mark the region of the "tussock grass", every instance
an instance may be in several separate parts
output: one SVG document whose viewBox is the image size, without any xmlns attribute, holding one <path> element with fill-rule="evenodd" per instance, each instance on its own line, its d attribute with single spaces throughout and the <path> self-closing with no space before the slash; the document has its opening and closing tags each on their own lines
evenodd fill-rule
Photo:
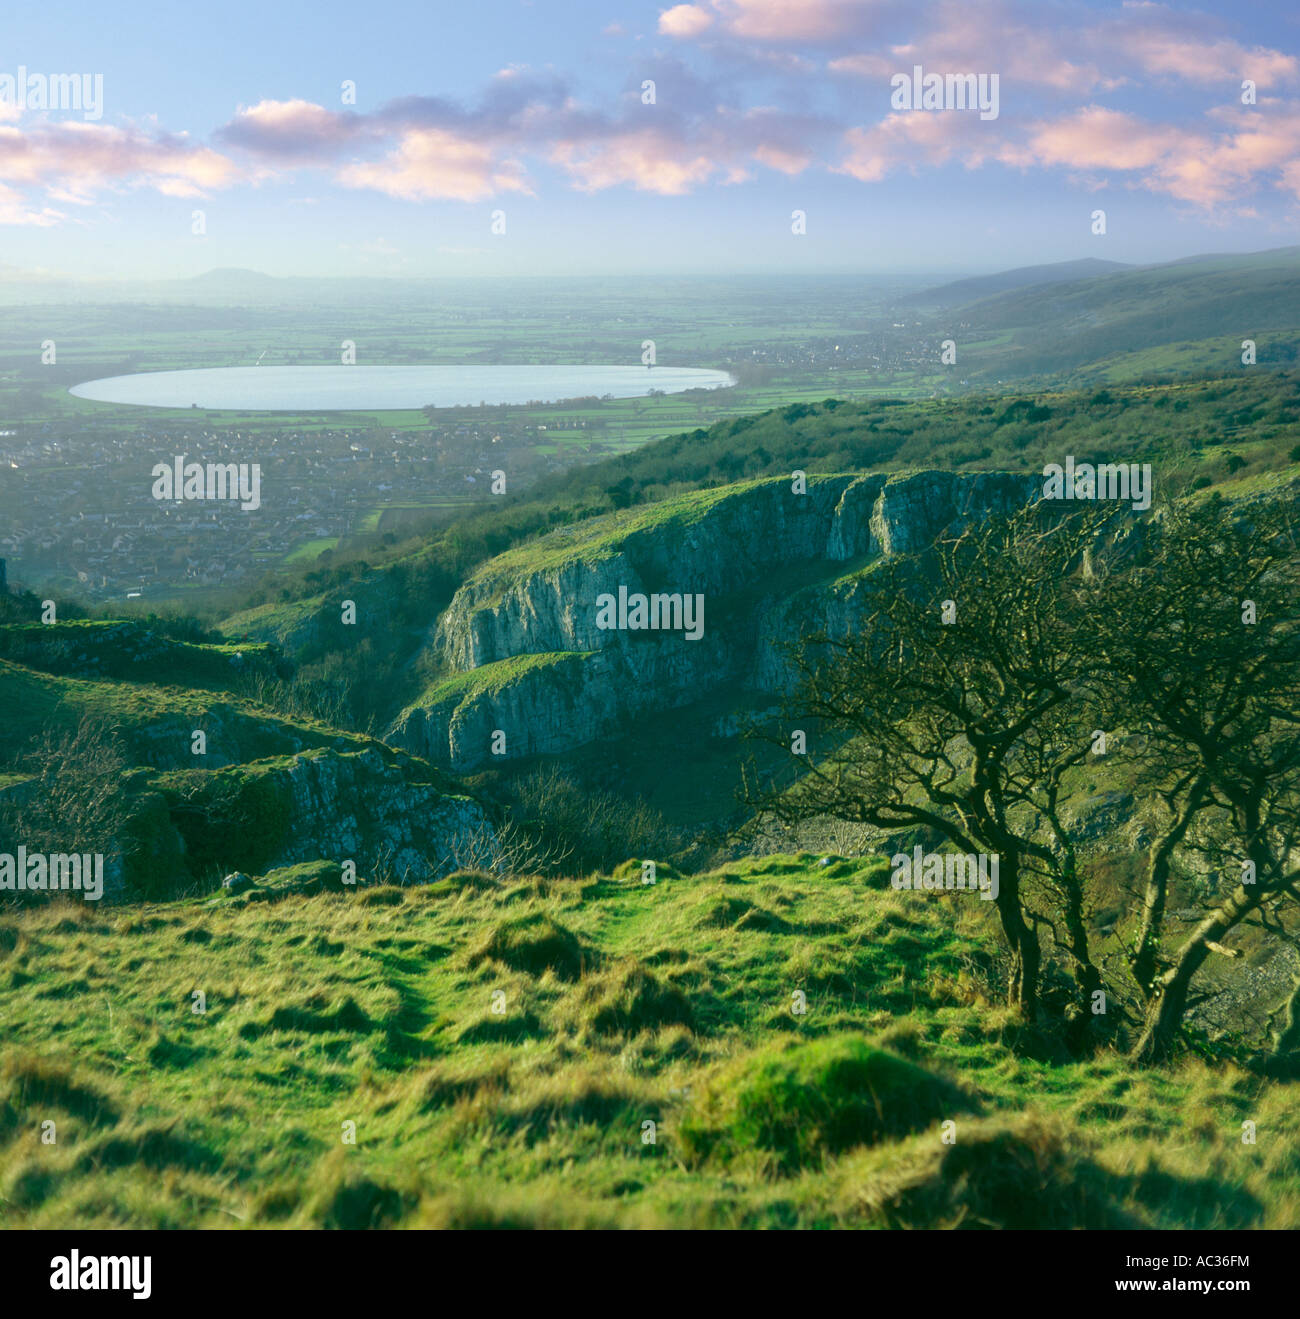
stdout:
<svg viewBox="0 0 1300 1319">
<path fill-rule="evenodd" d="M 0 984 L 7 1012 L 0 1056 L 0 1223 L 7 1227 L 733 1227 L 1300 1226 L 1300 1111 L 1295 1084 L 1196 1059 L 1141 1073 L 1110 1052 L 1076 1063 L 1044 1051 L 1002 1006 L 989 976 L 998 949 L 987 906 L 881 888 L 878 862 L 764 857 L 696 878 L 664 873 L 645 886 L 635 864 L 618 877 L 539 882 L 464 873 L 425 887 L 334 890 L 295 873 L 275 901 L 196 900 L 114 909 L 61 901 L 0 916 Z"/>
<path fill-rule="evenodd" d="M 852 1035 L 764 1050 L 739 1057 L 710 1080 L 701 1101 L 682 1123 L 679 1134 L 683 1155 L 690 1164 L 710 1159 L 730 1162 L 751 1151 L 766 1155 L 781 1174 L 821 1166 L 827 1157 L 857 1147 L 912 1133 L 975 1108 L 975 1099 L 944 1078 Z"/>
<path fill-rule="evenodd" d="M 537 976 L 549 971 L 562 980 L 575 981 L 581 976 L 585 967 L 596 959 L 593 951 L 587 947 L 568 929 L 547 913 L 534 912 L 513 919 L 496 923 L 470 954 L 469 964 L 474 967 L 490 961 Z"/>
</svg>

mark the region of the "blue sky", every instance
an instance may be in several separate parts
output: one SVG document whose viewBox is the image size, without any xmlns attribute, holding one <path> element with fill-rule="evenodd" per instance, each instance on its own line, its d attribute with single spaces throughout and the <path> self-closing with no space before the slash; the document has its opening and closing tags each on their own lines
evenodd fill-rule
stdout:
<svg viewBox="0 0 1300 1319">
<path fill-rule="evenodd" d="M 243 266 L 283 275 L 402 275 L 974 270 L 1090 256 L 1133 261 L 1294 244 L 1300 227 L 1300 21 L 1292 4 L 1058 3 L 1054 0 L 708 0 L 678 5 L 507 0 L 365 6 L 309 4 L 66 4 L 9 11 L 0 21 L 0 89 L 27 74 L 102 74 L 101 112 L 26 107 L 0 94 L 0 264 L 12 278 L 39 272 L 103 277 L 186 276 L 217 266 Z M 925 73 L 998 76 L 999 113 L 901 108 L 891 102 L 891 78 L 919 64 Z M 1096 209 L 1106 211 L 1106 235 L 1091 233 Z M 793 211 L 806 213 L 806 234 L 791 233 Z"/>
</svg>

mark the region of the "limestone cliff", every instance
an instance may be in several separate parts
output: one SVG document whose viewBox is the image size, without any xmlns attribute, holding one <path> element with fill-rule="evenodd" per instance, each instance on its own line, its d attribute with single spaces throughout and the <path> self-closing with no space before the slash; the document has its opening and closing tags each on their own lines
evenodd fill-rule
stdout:
<svg viewBox="0 0 1300 1319">
<path fill-rule="evenodd" d="M 437 627 L 432 646 L 448 677 L 433 685 L 395 720 L 387 740 L 454 769 L 473 769 L 495 759 L 561 751 L 613 734 L 628 719 L 690 704 L 725 685 L 774 694 L 787 679 L 780 647 L 813 628 L 848 629 L 861 617 L 871 590 L 871 563 L 926 548 L 946 529 L 1031 499 L 1041 482 L 1025 475 L 926 473 L 810 477 L 802 494 L 789 479 L 763 480 L 699 492 L 559 530 L 486 563 L 457 593 Z M 598 600 L 629 594 L 682 593 L 704 597 L 704 635 L 693 641 L 680 630 L 601 629 Z"/>
<path fill-rule="evenodd" d="M 352 860 L 361 876 L 393 882 L 424 881 L 466 865 L 488 863 L 493 833 L 481 807 L 428 766 L 374 743 L 360 751 L 341 752 L 323 748 L 214 771 L 136 771 L 130 786 L 133 808 L 114 862 L 115 880 L 137 894 L 162 896 L 189 882 L 210 888 L 226 870 L 262 872 L 271 868 L 320 858 L 339 863 Z"/>
</svg>

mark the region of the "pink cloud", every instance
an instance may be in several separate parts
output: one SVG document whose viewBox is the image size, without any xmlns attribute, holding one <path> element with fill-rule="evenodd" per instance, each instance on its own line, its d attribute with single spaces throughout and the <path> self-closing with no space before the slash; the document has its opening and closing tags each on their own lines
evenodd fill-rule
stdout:
<svg viewBox="0 0 1300 1319">
<path fill-rule="evenodd" d="M 664 35 L 687 39 L 697 37 L 713 25 L 713 15 L 701 6 L 690 4 L 679 4 L 659 14 L 658 31 Z"/>
<path fill-rule="evenodd" d="M 741 40 L 763 42 L 821 42 L 868 29 L 881 10 L 891 6 L 888 0 L 707 0 L 706 4 L 680 4 L 659 14 L 659 31 L 666 35 L 687 39 L 696 37 L 711 29 L 719 29 L 730 36 Z"/>
<path fill-rule="evenodd" d="M 1294 80 L 1300 72 L 1300 62 L 1293 56 L 1261 46 L 1247 47 L 1231 39 L 1187 32 L 1188 17 L 1163 5 L 1143 5 L 1146 22 L 1128 18 L 1113 21 L 1096 30 L 1093 39 L 1136 63 L 1145 73 L 1206 85 L 1229 80 L 1252 79 L 1261 89 Z"/>
<path fill-rule="evenodd" d="M 218 137 L 224 143 L 284 161 L 311 160 L 340 151 L 365 132 L 360 116 L 330 111 L 317 104 L 300 99 L 284 101 L 264 100 L 250 107 L 240 107 L 234 119 L 218 131 Z"/>
<path fill-rule="evenodd" d="M 685 149 L 680 141 L 657 129 L 640 129 L 616 134 L 597 141 L 560 141 L 552 146 L 548 157 L 568 173 L 579 191 L 592 192 L 620 185 L 629 185 L 637 189 L 667 195 L 683 195 L 712 178 L 722 168 L 711 152 Z"/>
<path fill-rule="evenodd" d="M 993 123 L 980 121 L 977 117 L 956 112 L 915 113 L 892 113 L 873 126 L 853 128 L 844 134 L 845 155 L 834 170 L 864 182 L 877 182 L 899 168 L 940 167 L 956 160 L 972 169 L 997 156 L 1001 140 Z"/>
<path fill-rule="evenodd" d="M 933 28 L 911 41 L 891 47 L 896 70 L 909 71 L 915 63 L 932 70 L 997 73 L 1004 84 L 1046 88 L 1063 93 L 1086 93 L 1100 87 L 1113 87 L 1120 80 L 1104 71 L 1105 62 L 1094 54 L 1080 58 L 1083 47 L 1078 33 L 1063 32 L 1053 25 L 1040 26 L 1035 16 L 1019 17 L 1013 7 L 1000 3 L 944 3 L 935 10 Z"/>
<path fill-rule="evenodd" d="M 64 218 L 62 213 L 47 207 L 37 210 L 32 209 L 17 190 L 0 184 L 0 225 L 15 226 L 49 227 L 54 225 Z"/>
<path fill-rule="evenodd" d="M 132 126 L 121 127 L 77 121 L 60 123 L 42 122 L 31 127 L 0 126 L 0 183 L 12 186 L 39 186 L 58 199 L 76 204 L 88 204 L 97 193 L 106 189 L 144 186 L 173 197 L 196 197 L 234 182 L 242 174 L 233 162 L 209 147 L 194 145 L 184 134 L 147 134 Z M 51 212 L 32 212 L 38 215 L 55 215 Z"/>
<path fill-rule="evenodd" d="M 374 189 L 403 200 L 439 200 L 478 201 L 502 192 L 532 193 L 524 168 L 516 161 L 499 158 L 489 144 L 475 141 L 441 128 L 425 128 L 406 131 L 398 147 L 380 162 L 358 162 L 344 167 L 337 173 L 340 182 L 349 187 Z"/>
<path fill-rule="evenodd" d="M 1024 161 L 1047 166 L 1064 166 L 1076 169 L 1112 169 L 1126 171 L 1151 168 L 1185 143 L 1185 133 L 1175 128 L 1147 125 L 1134 115 L 1098 106 L 1089 106 L 1060 120 L 1042 125 L 1033 132 L 1023 150 Z"/>
<path fill-rule="evenodd" d="M 181 134 L 92 123 L 42 121 L 32 127 L 0 106 L 0 224 L 54 224 L 64 215 L 57 207 L 88 204 L 100 191 L 144 186 L 168 196 L 193 197 L 235 183 L 290 177 L 299 168 L 321 169 L 342 186 L 408 200 L 476 202 L 496 195 L 534 192 L 533 162 L 552 163 L 571 187 L 590 193 L 619 186 L 671 196 L 748 179 L 762 169 L 793 176 L 818 166 L 870 183 L 898 171 L 993 164 L 1024 169 L 1070 171 L 1100 185 L 1116 178 L 1203 207 L 1240 204 L 1245 192 L 1269 184 L 1296 194 L 1300 112 L 1292 102 L 1268 101 L 1250 109 L 1236 104 L 1236 81 L 1250 76 L 1263 88 L 1300 77 L 1300 60 L 1283 52 L 1230 40 L 1209 17 L 1155 3 L 1129 3 L 1122 14 L 1100 19 L 1092 9 L 1009 0 L 940 0 L 919 8 L 891 0 L 701 0 L 662 8 L 657 27 L 665 37 L 706 40 L 720 74 L 704 77 L 690 58 L 660 59 L 658 105 L 647 110 L 633 89 L 606 109 L 583 105 L 561 73 L 512 66 L 493 77 L 473 107 L 433 95 L 401 97 L 370 113 L 332 109 L 297 97 L 242 105 L 206 147 Z M 888 114 L 889 76 L 917 64 L 933 70 L 998 73 L 1004 117 L 987 123 L 962 113 Z M 1175 81 L 1214 87 L 1230 106 L 1166 124 L 1091 101 L 1115 87 Z M 872 82 L 830 90 L 855 97 L 853 118 L 806 110 L 827 71 Z M 746 105 L 747 76 L 778 104 Z"/>
<path fill-rule="evenodd" d="M 1271 107 L 1267 113 L 1242 108 L 1210 117 L 1227 125 L 1219 131 L 1149 123 L 1132 115 L 1092 105 L 1061 119 L 1036 126 L 1022 148 L 1010 149 L 1002 157 L 1007 163 L 1133 174 L 1139 185 L 1205 208 L 1238 201 L 1274 174 L 1282 187 L 1295 193 L 1295 176 L 1300 164 L 1300 107 L 1291 104 Z"/>
<path fill-rule="evenodd" d="M 715 5 L 723 11 L 729 30 L 738 37 L 763 41 L 819 41 L 833 38 L 852 30 L 879 6 L 867 0 L 715 0 Z"/>
<path fill-rule="evenodd" d="M 1096 20 L 1086 11 L 1013 0 L 942 0 L 923 6 L 906 6 L 887 0 L 705 0 L 701 4 L 681 5 L 661 17 L 661 32 L 668 14 L 684 16 L 672 35 L 691 38 L 711 29 L 737 42 L 800 45 L 836 42 L 842 46 L 827 62 L 831 71 L 874 78 L 905 70 L 916 62 L 936 69 L 998 72 L 1004 81 L 1080 94 L 1112 89 L 1145 75 L 1206 85 L 1251 77 L 1261 88 L 1300 78 L 1300 59 L 1264 46 L 1248 46 L 1212 30 L 1208 16 L 1158 3 L 1128 4 L 1123 15 Z M 884 40 L 905 22 L 913 29 L 906 40 Z"/>
</svg>

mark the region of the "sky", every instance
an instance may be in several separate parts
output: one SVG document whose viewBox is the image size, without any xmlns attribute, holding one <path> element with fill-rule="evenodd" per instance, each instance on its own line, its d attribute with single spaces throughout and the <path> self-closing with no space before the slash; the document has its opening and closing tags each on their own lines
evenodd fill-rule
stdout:
<svg viewBox="0 0 1300 1319">
<path fill-rule="evenodd" d="M 177 278 L 224 266 L 299 276 L 389 276 L 972 272 L 1084 257 L 1136 262 L 1294 245 L 1300 232 L 1300 7 L 1289 1 L 1186 4 L 981 0 L 707 0 L 684 4 L 539 0 L 177 4 L 59 0 L 47 6 L 8 6 L 0 19 L 0 278 Z M 973 74 L 997 92 L 997 116 L 956 105 L 927 109 L 898 103 L 917 66 L 927 75 Z"/>
</svg>

